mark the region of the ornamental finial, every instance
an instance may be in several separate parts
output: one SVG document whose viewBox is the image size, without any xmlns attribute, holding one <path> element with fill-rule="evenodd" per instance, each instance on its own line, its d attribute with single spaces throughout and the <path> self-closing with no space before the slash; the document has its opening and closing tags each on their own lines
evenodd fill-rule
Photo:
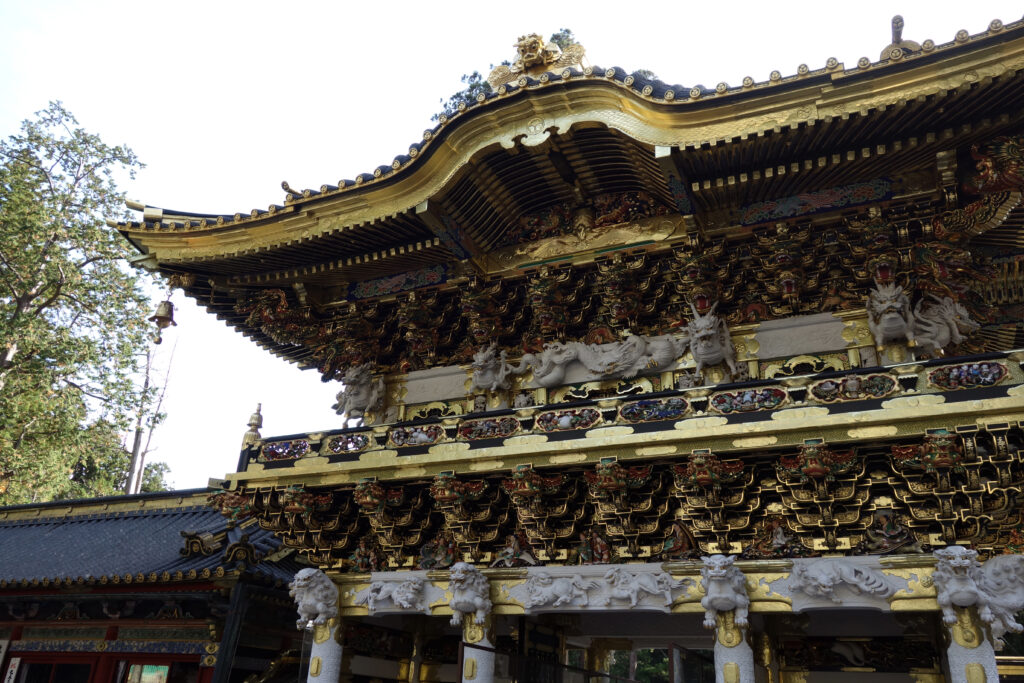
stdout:
<svg viewBox="0 0 1024 683">
<path fill-rule="evenodd" d="M 493 69 L 487 79 L 491 87 L 496 89 L 503 85 L 514 81 L 523 76 L 532 76 L 573 66 L 582 66 L 585 54 L 584 47 L 576 42 L 561 48 L 553 41 L 544 41 L 540 34 L 532 33 L 520 37 L 513 45 L 518 53 L 511 65 L 503 64 Z"/>
<path fill-rule="evenodd" d="M 244 434 L 242 445 L 242 450 L 254 444 L 261 439 L 261 435 L 259 431 L 263 424 L 263 420 L 261 412 L 261 403 L 258 403 L 255 411 L 250 417 L 248 421 L 249 430 Z"/>
<path fill-rule="evenodd" d="M 917 52 L 921 50 L 921 45 L 913 41 L 903 40 L 902 34 L 905 24 L 902 15 L 896 15 L 891 19 L 892 42 L 881 51 L 880 56 L 880 60 L 895 60 L 900 58 L 903 54 L 911 52 Z M 901 51 L 893 55 L 894 51 L 898 49 Z"/>
</svg>

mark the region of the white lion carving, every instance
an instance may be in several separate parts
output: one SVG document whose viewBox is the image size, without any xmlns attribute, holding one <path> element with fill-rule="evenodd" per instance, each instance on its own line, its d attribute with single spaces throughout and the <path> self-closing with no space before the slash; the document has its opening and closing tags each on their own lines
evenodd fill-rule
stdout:
<svg viewBox="0 0 1024 683">
<path fill-rule="evenodd" d="M 837 604 L 841 603 L 841 598 L 835 595 L 835 589 L 841 584 L 846 584 L 850 590 L 856 594 L 866 593 L 886 598 L 894 594 L 895 589 L 880 572 L 837 559 L 826 559 L 808 563 L 797 563 L 793 568 L 790 586 L 792 590 L 802 592 L 809 596 L 827 598 Z"/>
<path fill-rule="evenodd" d="M 749 598 L 747 592 L 746 579 L 740 569 L 734 566 L 735 556 L 716 555 L 701 557 L 704 565 L 701 569 L 703 584 L 706 595 L 700 602 L 705 611 L 704 628 L 715 628 L 717 613 L 735 610 L 735 625 L 742 628 L 748 625 Z"/>
<path fill-rule="evenodd" d="M 1024 629 L 1014 618 L 1015 613 L 1024 607 L 1024 557 L 1016 555 L 1001 555 L 989 559 L 983 568 L 977 557 L 976 551 L 960 546 L 950 546 L 933 552 L 938 562 L 932 576 L 936 589 L 936 597 L 943 614 L 943 621 L 947 624 L 955 624 L 957 619 L 955 607 L 977 606 L 979 618 L 991 627 L 996 649 L 1001 649 L 1003 642 L 1002 637 L 1007 631 L 1020 632 Z"/>
<path fill-rule="evenodd" d="M 338 594 L 337 587 L 325 573 L 318 569 L 306 568 L 297 572 L 293 580 L 289 585 L 289 595 L 295 599 L 299 616 L 296 622 L 297 628 L 302 629 L 306 628 L 310 622 L 317 625 L 325 624 L 329 619 L 338 617 L 338 609 L 337 604 Z"/>
<path fill-rule="evenodd" d="M 394 605 L 407 609 L 413 609 L 420 610 L 424 609 L 422 598 L 424 583 L 423 579 L 419 577 L 413 577 L 403 581 L 381 581 L 373 582 L 367 592 L 357 600 L 357 604 L 366 604 L 370 615 L 374 613 L 378 602 L 390 599 Z"/>
<path fill-rule="evenodd" d="M 541 571 L 531 575 L 524 584 L 526 596 L 524 607 L 528 609 L 532 607 L 550 604 L 553 608 L 565 604 L 571 604 L 577 601 L 581 605 L 588 605 L 589 600 L 587 591 L 598 587 L 598 582 L 583 579 L 579 574 L 568 577 L 553 578 L 548 572 Z"/>
<path fill-rule="evenodd" d="M 476 567 L 464 562 L 457 562 L 451 568 L 449 578 L 449 586 L 453 596 L 449 604 L 453 612 L 450 624 L 456 626 L 461 625 L 465 615 L 474 615 L 474 623 L 483 624 L 492 606 L 492 602 L 489 597 L 490 587 L 488 580 Z"/>
<path fill-rule="evenodd" d="M 692 579 L 673 580 L 671 576 L 664 572 L 653 573 L 631 573 L 623 567 L 613 567 L 607 571 L 604 577 L 609 583 L 608 596 L 605 600 L 606 606 L 613 599 L 629 600 L 631 607 L 636 607 L 639 599 L 646 595 L 662 595 L 666 606 L 671 605 L 673 599 L 671 590 L 694 584 Z"/>
</svg>

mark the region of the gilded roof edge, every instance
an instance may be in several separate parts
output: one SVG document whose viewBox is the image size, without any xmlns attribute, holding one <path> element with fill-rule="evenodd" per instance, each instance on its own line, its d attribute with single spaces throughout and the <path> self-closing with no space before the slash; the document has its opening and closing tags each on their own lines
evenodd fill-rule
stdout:
<svg viewBox="0 0 1024 683">
<path fill-rule="evenodd" d="M 525 76 L 440 122 L 390 164 L 319 190 L 296 191 L 286 184 L 285 204 L 233 216 L 213 215 L 202 218 L 134 204 L 157 222 L 113 224 L 144 251 L 154 252 L 161 263 L 185 263 L 263 251 L 337 231 L 350 230 L 411 209 L 440 192 L 472 157 L 489 148 L 540 145 L 553 131 L 563 135 L 579 124 L 602 124 L 649 145 L 684 148 L 725 142 L 783 128 L 872 111 L 1024 69 L 1024 20 L 1004 25 L 996 19 L 984 33 L 972 36 L 961 30 L 953 41 L 938 46 L 926 40 L 920 52 L 895 54 L 877 63 L 862 57 L 851 70 L 831 58 L 824 68 L 814 70 L 801 66 L 797 74 L 784 77 L 776 70 L 764 83 L 747 79 L 737 88 L 721 83 L 713 89 L 693 87 L 685 98 L 661 81 L 650 81 L 616 68 L 567 69 L 533 78 Z M 560 90 L 565 87 L 590 89 L 587 97 L 564 98 Z M 865 78 L 873 82 L 870 90 L 864 87 Z M 537 93 L 529 98 L 519 96 L 524 92 Z M 504 110 L 499 121 L 496 106 Z"/>
</svg>

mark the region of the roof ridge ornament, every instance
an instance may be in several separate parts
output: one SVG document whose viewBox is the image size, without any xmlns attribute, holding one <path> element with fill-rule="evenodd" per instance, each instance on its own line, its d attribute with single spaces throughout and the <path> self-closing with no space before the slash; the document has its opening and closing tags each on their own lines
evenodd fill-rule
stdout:
<svg viewBox="0 0 1024 683">
<path fill-rule="evenodd" d="M 890 59 L 897 60 L 907 53 L 914 52 L 921 52 L 922 46 L 916 42 L 907 40 L 903 40 L 902 35 L 904 24 L 904 18 L 900 15 L 896 15 L 891 19 L 892 33 L 892 42 L 881 51 L 880 56 L 880 60 L 886 60 Z M 899 50 L 902 52 L 894 53 L 895 50 Z"/>
<path fill-rule="evenodd" d="M 242 449 L 255 445 L 262 438 L 259 430 L 263 425 L 263 417 L 261 413 L 262 404 L 258 403 L 255 411 L 250 417 L 248 423 L 249 430 L 243 435 Z"/>
<path fill-rule="evenodd" d="M 514 45 L 517 51 L 517 58 L 510 64 L 504 64 L 494 68 L 487 78 L 487 82 L 495 89 L 502 85 L 515 81 L 522 76 L 535 75 L 572 66 L 582 66 L 585 56 L 585 49 L 578 43 L 573 43 L 563 50 L 553 41 L 545 42 L 540 34 L 533 33 L 520 36 Z"/>
</svg>

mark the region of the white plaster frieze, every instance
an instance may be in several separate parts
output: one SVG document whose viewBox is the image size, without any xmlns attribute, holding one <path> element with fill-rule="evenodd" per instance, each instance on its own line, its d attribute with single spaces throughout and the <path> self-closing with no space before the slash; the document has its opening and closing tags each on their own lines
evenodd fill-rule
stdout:
<svg viewBox="0 0 1024 683">
<path fill-rule="evenodd" d="M 430 605 L 444 598 L 445 591 L 430 582 L 427 578 L 427 570 L 418 571 L 386 572 L 375 572 L 371 574 L 371 586 L 353 594 L 353 603 L 357 605 L 366 605 L 369 614 L 405 612 L 415 611 L 430 614 Z"/>
<path fill-rule="evenodd" d="M 532 614 L 555 611 L 611 611 L 636 610 L 669 612 L 674 601 L 680 597 L 685 597 L 694 585 L 693 579 L 676 580 L 663 570 L 660 564 L 630 564 L 623 565 L 544 566 L 528 568 L 526 581 L 508 589 L 509 597 L 523 604 L 525 612 Z"/>
<path fill-rule="evenodd" d="M 889 599 L 899 591 L 908 589 L 909 580 L 884 573 L 878 556 L 853 556 L 837 558 L 801 558 L 792 560 L 793 566 L 789 576 L 767 582 L 772 593 L 791 598 L 794 612 L 815 609 L 834 609 L 838 607 L 867 608 L 890 611 Z"/>
<path fill-rule="evenodd" d="M 848 343 L 842 336 L 846 325 L 843 320 L 831 313 L 821 313 L 762 322 L 758 325 L 755 335 L 755 339 L 758 345 L 758 355 L 761 359 L 784 357 L 802 354 L 845 350 Z"/>
</svg>

